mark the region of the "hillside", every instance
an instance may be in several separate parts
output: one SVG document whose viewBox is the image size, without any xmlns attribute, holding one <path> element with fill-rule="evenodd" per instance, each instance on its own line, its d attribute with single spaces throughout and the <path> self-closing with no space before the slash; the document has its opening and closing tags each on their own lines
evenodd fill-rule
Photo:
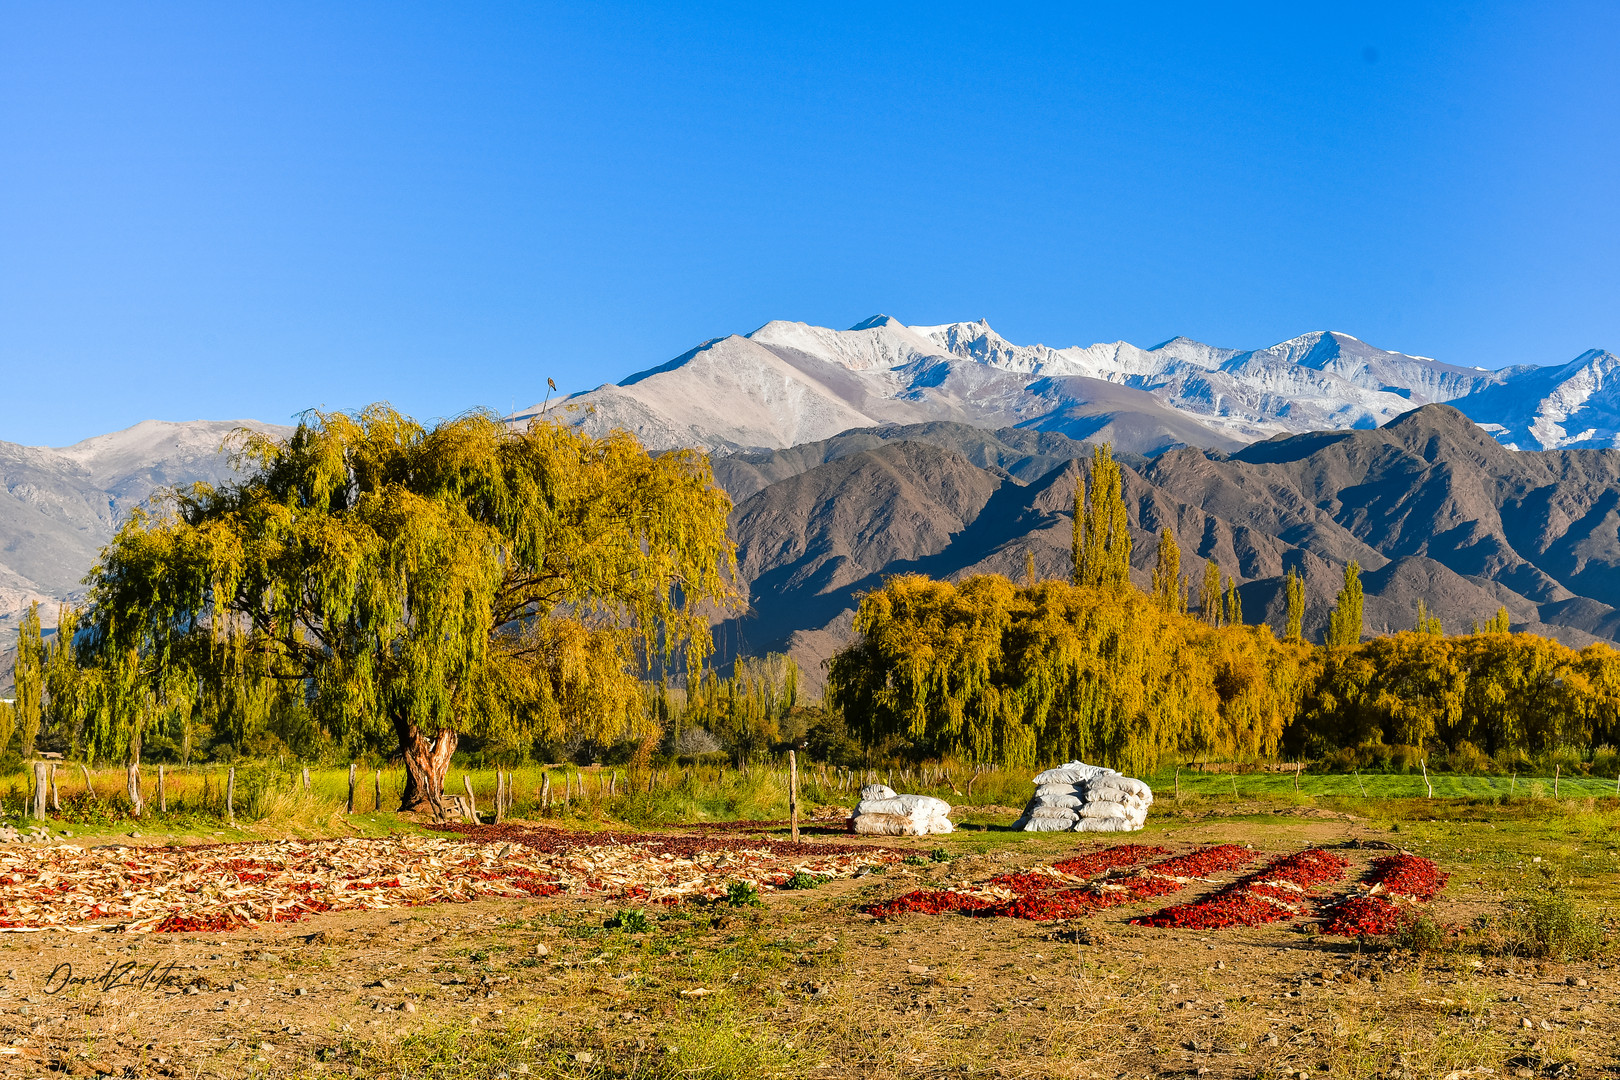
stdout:
<svg viewBox="0 0 1620 1080">
<path fill-rule="evenodd" d="M 216 484 L 230 475 L 230 464 L 221 444 L 233 431 L 245 426 L 261 430 L 287 430 L 253 421 L 142 422 L 126 430 L 92 438 L 65 448 L 27 447 L 0 441 L 0 641 L 28 603 L 41 601 L 43 623 L 54 625 L 57 604 L 81 595 L 81 581 L 124 518 L 160 488 L 200 481 Z"/>
<path fill-rule="evenodd" d="M 1149 460 L 1126 458 L 1125 491 L 1134 541 L 1133 576 L 1147 588 L 1161 528 L 1173 529 L 1183 553 L 1183 570 L 1196 580 L 1207 558 L 1238 579 L 1247 620 L 1282 626 L 1284 574 L 1293 567 L 1306 576 L 1306 634 L 1318 638 L 1349 559 L 1363 566 L 1368 632 L 1410 628 L 1419 598 L 1454 632 L 1507 606 L 1514 626 L 1578 645 L 1620 633 L 1620 452 L 1599 450 L 1510 451 L 1453 407 L 1430 404 L 1375 430 L 1281 436 L 1229 454 L 1185 448 Z M 1028 552 L 1042 576 L 1067 575 L 1076 462 L 1088 451 L 1075 441 L 1030 443 L 1031 433 L 937 424 L 850 433 L 823 445 L 749 457 L 746 469 L 722 465 L 721 476 L 741 498 L 732 518 L 754 611 L 723 626 L 719 637 L 727 655 L 789 648 L 812 670 L 844 640 L 858 595 L 893 573 L 913 571 L 954 579 L 985 570 L 1023 577 Z"/>
</svg>

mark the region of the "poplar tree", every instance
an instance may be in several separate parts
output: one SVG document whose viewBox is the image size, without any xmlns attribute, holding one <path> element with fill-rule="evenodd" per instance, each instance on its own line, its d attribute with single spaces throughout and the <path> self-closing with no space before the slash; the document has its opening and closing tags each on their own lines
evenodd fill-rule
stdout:
<svg viewBox="0 0 1620 1080">
<path fill-rule="evenodd" d="M 1241 598 L 1238 592 L 1235 578 L 1228 578 L 1227 585 L 1225 612 L 1225 621 L 1227 625 L 1238 626 L 1243 625 Z"/>
<path fill-rule="evenodd" d="M 1298 642 L 1302 640 L 1302 629 L 1304 609 L 1304 588 L 1303 577 L 1296 570 L 1291 568 L 1286 576 L 1286 622 L 1285 641 Z"/>
<path fill-rule="evenodd" d="M 38 602 L 30 603 L 20 622 L 15 656 L 14 679 L 15 727 L 20 740 L 22 758 L 27 759 L 33 755 L 35 742 L 42 724 L 45 686 L 46 648 L 42 639 Z"/>
<path fill-rule="evenodd" d="M 1200 613 L 1203 621 L 1212 626 L 1220 626 L 1223 614 L 1223 595 L 1221 587 L 1221 575 L 1218 565 L 1212 561 L 1206 561 L 1200 597 Z"/>
<path fill-rule="evenodd" d="M 1165 611 L 1180 611 L 1184 605 L 1181 583 L 1179 546 L 1171 529 L 1163 528 L 1160 535 L 1156 562 L 1152 579 L 1153 595 Z"/>
<path fill-rule="evenodd" d="M 1437 616 L 1433 616 L 1429 613 L 1424 600 L 1419 599 L 1417 607 L 1417 617 L 1415 631 L 1420 634 L 1436 637 L 1443 637 L 1444 633 L 1441 621 Z"/>
<path fill-rule="evenodd" d="M 1094 446 L 1089 500 L 1084 499 L 1085 487 L 1077 478 L 1073 543 L 1074 563 L 1073 582 L 1081 586 L 1108 589 L 1128 589 L 1132 542 L 1129 531 L 1127 510 L 1123 498 L 1122 469 L 1113 459 L 1110 444 Z"/>
<path fill-rule="evenodd" d="M 1476 634 L 1510 634 L 1510 616 L 1505 606 L 1500 606 L 1496 614 L 1483 624 L 1475 623 L 1472 631 Z"/>
<path fill-rule="evenodd" d="M 698 668 L 712 643 L 707 619 L 736 605 L 733 546 L 725 533 L 730 501 L 714 483 L 707 459 L 691 451 L 651 456 L 625 432 L 594 439 L 564 425 L 542 422 L 516 433 L 493 414 L 479 413 L 425 427 L 381 404 L 356 414 L 311 412 L 285 440 L 245 432 L 237 458 L 243 479 L 218 489 L 199 484 L 172 497 L 173 514 L 135 513 L 92 570 L 81 660 L 115 681 L 92 695 L 86 715 L 110 717 L 109 747 L 139 732 L 138 687 L 155 708 L 172 673 L 185 671 L 205 689 L 222 692 L 252 679 L 303 705 L 351 751 L 394 745 L 405 761 L 406 780 L 401 809 L 442 812 L 443 780 L 461 734 L 501 741 L 530 737 L 634 735 L 643 716 L 635 666 L 654 657 Z"/>
<path fill-rule="evenodd" d="M 1355 645 L 1361 641 L 1363 624 L 1363 592 L 1360 580 L 1360 567 L 1357 561 L 1351 559 L 1345 570 L 1343 586 L 1336 596 L 1336 603 L 1330 615 L 1326 645 L 1332 647 Z"/>
<path fill-rule="evenodd" d="M 1076 475 L 1073 508 L 1073 524 L 1071 544 L 1071 584 L 1081 584 L 1082 576 L 1082 568 L 1086 561 L 1085 553 L 1088 533 L 1087 524 L 1086 486 L 1084 472 L 1077 461 L 1075 467 Z"/>
</svg>

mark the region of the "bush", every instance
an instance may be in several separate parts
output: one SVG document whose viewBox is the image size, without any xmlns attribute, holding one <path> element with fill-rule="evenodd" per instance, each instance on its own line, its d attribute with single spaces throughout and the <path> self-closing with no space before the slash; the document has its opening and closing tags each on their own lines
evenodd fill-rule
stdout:
<svg viewBox="0 0 1620 1080">
<path fill-rule="evenodd" d="M 1564 884 L 1545 868 L 1538 877 L 1532 879 L 1510 903 L 1504 920 L 1508 950 L 1516 954 L 1558 960 L 1585 960 L 1593 958 L 1606 949 L 1606 935 L 1601 925 L 1588 914 L 1577 908 Z"/>
<path fill-rule="evenodd" d="M 757 906 L 761 904 L 757 888 L 753 883 L 742 881 L 728 883 L 725 903 L 734 907 Z"/>
<path fill-rule="evenodd" d="M 784 882 L 783 887 L 787 889 L 796 890 L 813 889 L 830 879 L 815 876 L 800 869 Z"/>
<path fill-rule="evenodd" d="M 724 749 L 718 740 L 709 732 L 702 727 L 690 726 L 683 729 L 671 740 L 670 747 L 672 753 L 679 758 L 698 758 L 714 754 L 724 754 Z"/>
<path fill-rule="evenodd" d="M 651 931 L 652 927 L 644 910 L 635 908 L 619 910 L 615 915 L 606 922 L 605 926 L 610 929 L 619 929 L 629 933 L 646 933 Z"/>
<path fill-rule="evenodd" d="M 1446 767 L 1453 773 L 1478 775 L 1492 771 L 1493 763 L 1487 755 L 1473 744 L 1462 739 L 1447 755 Z"/>
<path fill-rule="evenodd" d="M 1395 947 L 1409 950 L 1418 954 L 1433 954 L 1447 951 L 1449 943 L 1445 929 L 1428 912 L 1415 912 L 1407 915 L 1392 936 L 1392 943 Z"/>
</svg>

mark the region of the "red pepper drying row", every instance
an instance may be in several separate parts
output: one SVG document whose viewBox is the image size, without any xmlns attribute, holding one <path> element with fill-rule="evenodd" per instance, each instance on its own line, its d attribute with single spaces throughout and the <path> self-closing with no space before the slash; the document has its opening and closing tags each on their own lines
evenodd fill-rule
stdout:
<svg viewBox="0 0 1620 1080">
<path fill-rule="evenodd" d="M 1164 854 L 1166 849 L 1144 845 L 1121 845 L 1054 863 L 1051 868 L 1063 876 L 1039 871 L 998 875 L 978 884 L 975 888 L 1016 893 L 1009 899 L 993 900 L 959 890 L 921 890 L 863 909 L 866 913 L 883 918 L 903 913 L 934 914 L 954 912 L 981 917 L 1004 917 L 1043 921 L 1078 917 L 1088 913 L 1178 891 L 1191 879 L 1233 869 L 1252 858 L 1252 851 L 1236 845 L 1215 845 L 1146 866 L 1115 877 L 1112 872 L 1131 867 L 1152 856 Z M 1064 879 L 1109 873 L 1109 877 L 1077 888 Z"/>
<path fill-rule="evenodd" d="M 1313 886 L 1342 878 L 1349 863 L 1340 856 L 1320 849 L 1312 848 L 1272 861 L 1257 871 L 1197 901 L 1168 907 L 1156 913 L 1131 920 L 1134 925 L 1195 929 L 1216 929 L 1236 925 L 1255 925 L 1296 917 L 1304 912 L 1304 891 Z"/>
<path fill-rule="evenodd" d="M 1432 861 L 1403 852 L 1375 859 L 1360 884 L 1363 892 L 1328 906 L 1321 932 L 1333 936 L 1356 937 L 1364 935 L 1386 935 L 1394 933 L 1408 916 L 1408 909 L 1401 904 L 1414 905 L 1429 902 L 1443 889 L 1450 877 Z"/>
</svg>

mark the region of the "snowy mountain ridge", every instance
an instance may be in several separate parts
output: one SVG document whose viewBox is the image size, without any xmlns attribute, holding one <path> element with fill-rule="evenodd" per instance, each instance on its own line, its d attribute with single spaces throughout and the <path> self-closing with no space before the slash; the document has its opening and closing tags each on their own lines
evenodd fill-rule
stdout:
<svg viewBox="0 0 1620 1080">
<path fill-rule="evenodd" d="M 983 320 L 913 327 L 881 314 L 843 330 L 775 320 L 748 334 L 713 339 L 661 366 L 552 404 L 549 408 L 594 432 L 623 426 L 653 447 L 698 446 L 717 451 L 783 448 L 858 427 L 940 420 L 1060 432 L 1078 438 L 1110 437 L 1136 451 L 1152 453 L 1180 443 L 1223 449 L 1289 432 L 1377 427 L 1422 404 L 1451 403 L 1516 450 L 1620 446 L 1620 359 L 1595 349 L 1566 365 L 1485 370 L 1378 348 L 1340 331 L 1313 331 L 1262 349 L 1224 349 L 1179 336 L 1145 349 L 1125 341 L 1061 348 L 1010 343 Z M 539 406 L 513 414 L 513 421 L 527 420 L 543 410 Z"/>
</svg>

